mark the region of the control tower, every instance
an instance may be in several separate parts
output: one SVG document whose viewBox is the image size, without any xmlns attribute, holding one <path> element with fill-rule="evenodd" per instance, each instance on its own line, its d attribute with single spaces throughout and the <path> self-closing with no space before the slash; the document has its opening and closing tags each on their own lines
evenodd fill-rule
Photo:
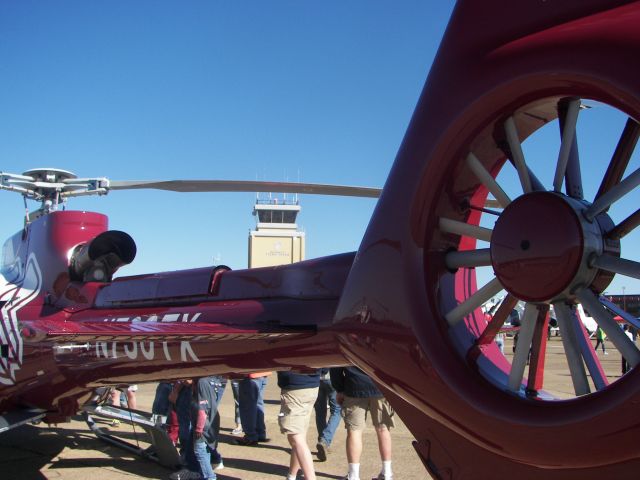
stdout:
<svg viewBox="0 0 640 480">
<path fill-rule="evenodd" d="M 305 236 L 304 232 L 299 231 L 296 222 L 297 215 L 301 208 L 296 197 L 295 201 L 288 201 L 286 197 L 282 198 L 257 199 L 252 214 L 257 217 L 256 229 L 250 232 L 249 239 L 249 255 L 248 264 L 249 268 L 253 268 L 288 264 L 304 260 L 305 254 Z"/>
</svg>

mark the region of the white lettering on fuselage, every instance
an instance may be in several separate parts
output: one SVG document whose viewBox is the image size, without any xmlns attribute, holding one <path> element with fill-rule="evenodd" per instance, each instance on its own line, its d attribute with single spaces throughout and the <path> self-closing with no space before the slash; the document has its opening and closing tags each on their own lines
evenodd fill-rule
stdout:
<svg viewBox="0 0 640 480">
<path fill-rule="evenodd" d="M 106 322 L 127 323 L 127 322 L 134 323 L 150 322 L 171 323 L 194 323 L 201 315 L 201 313 L 196 313 L 192 316 L 188 313 L 172 313 L 170 314 L 166 314 L 162 316 L 154 315 L 146 315 L 131 317 L 114 317 L 106 318 L 102 321 Z"/>
<path fill-rule="evenodd" d="M 161 352 L 160 357 L 164 356 L 167 361 L 172 361 L 172 359 L 167 341 L 158 342 L 152 341 L 141 341 L 121 342 L 116 341 L 112 342 L 96 342 L 95 347 L 96 358 L 117 359 L 124 355 L 131 360 L 136 360 L 144 358 L 146 360 L 156 360 L 156 351 Z M 189 341 L 180 341 L 180 362 L 199 362 L 199 359 L 193 350 Z M 156 343 L 162 344 L 162 349 L 156 349 Z"/>
</svg>

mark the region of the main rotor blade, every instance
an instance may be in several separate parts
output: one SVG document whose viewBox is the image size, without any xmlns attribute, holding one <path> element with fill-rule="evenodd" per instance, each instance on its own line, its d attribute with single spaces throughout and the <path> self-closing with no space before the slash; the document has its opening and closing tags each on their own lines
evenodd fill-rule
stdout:
<svg viewBox="0 0 640 480">
<path fill-rule="evenodd" d="M 322 184 L 317 184 L 286 182 L 216 180 L 215 180 L 172 180 L 168 181 L 110 181 L 107 190 L 154 189 L 181 192 L 264 192 L 311 194 L 378 198 L 382 191 L 378 188 Z"/>
</svg>

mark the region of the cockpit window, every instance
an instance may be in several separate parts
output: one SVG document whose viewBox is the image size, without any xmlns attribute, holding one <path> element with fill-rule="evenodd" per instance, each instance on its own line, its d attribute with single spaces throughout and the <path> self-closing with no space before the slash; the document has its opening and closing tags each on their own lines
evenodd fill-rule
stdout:
<svg viewBox="0 0 640 480">
<path fill-rule="evenodd" d="M 22 233 L 20 232 L 7 239 L 5 242 L 2 249 L 2 255 L 0 267 L 0 272 L 4 275 L 7 280 L 11 281 L 19 277 L 21 269 L 20 246 L 22 243 Z"/>
</svg>

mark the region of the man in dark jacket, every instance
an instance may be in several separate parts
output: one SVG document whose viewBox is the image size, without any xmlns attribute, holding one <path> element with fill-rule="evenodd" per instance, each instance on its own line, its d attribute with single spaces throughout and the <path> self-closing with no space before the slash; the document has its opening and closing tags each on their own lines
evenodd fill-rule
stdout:
<svg viewBox="0 0 640 480">
<path fill-rule="evenodd" d="M 219 426 L 218 405 L 216 398 L 215 386 L 219 379 L 215 376 L 193 379 L 192 387 L 193 391 L 191 406 L 191 428 L 185 448 L 187 468 L 174 473 L 169 476 L 170 480 L 216 480 L 216 475 L 211 466 L 211 452 L 216 449 Z"/>
<path fill-rule="evenodd" d="M 342 480 L 360 480 L 359 472 L 362 449 L 362 432 L 366 425 L 366 418 L 369 413 L 376 432 L 382 465 L 381 473 L 373 480 L 392 480 L 393 476 L 391 465 L 392 442 L 389 429 L 394 426 L 394 411 L 373 382 L 366 374 L 356 367 L 346 367 L 342 368 L 331 368 L 330 373 L 332 383 L 337 392 L 337 401 L 342 405 L 342 414 L 347 432 L 346 450 L 349 467 L 348 475 Z"/>
</svg>

